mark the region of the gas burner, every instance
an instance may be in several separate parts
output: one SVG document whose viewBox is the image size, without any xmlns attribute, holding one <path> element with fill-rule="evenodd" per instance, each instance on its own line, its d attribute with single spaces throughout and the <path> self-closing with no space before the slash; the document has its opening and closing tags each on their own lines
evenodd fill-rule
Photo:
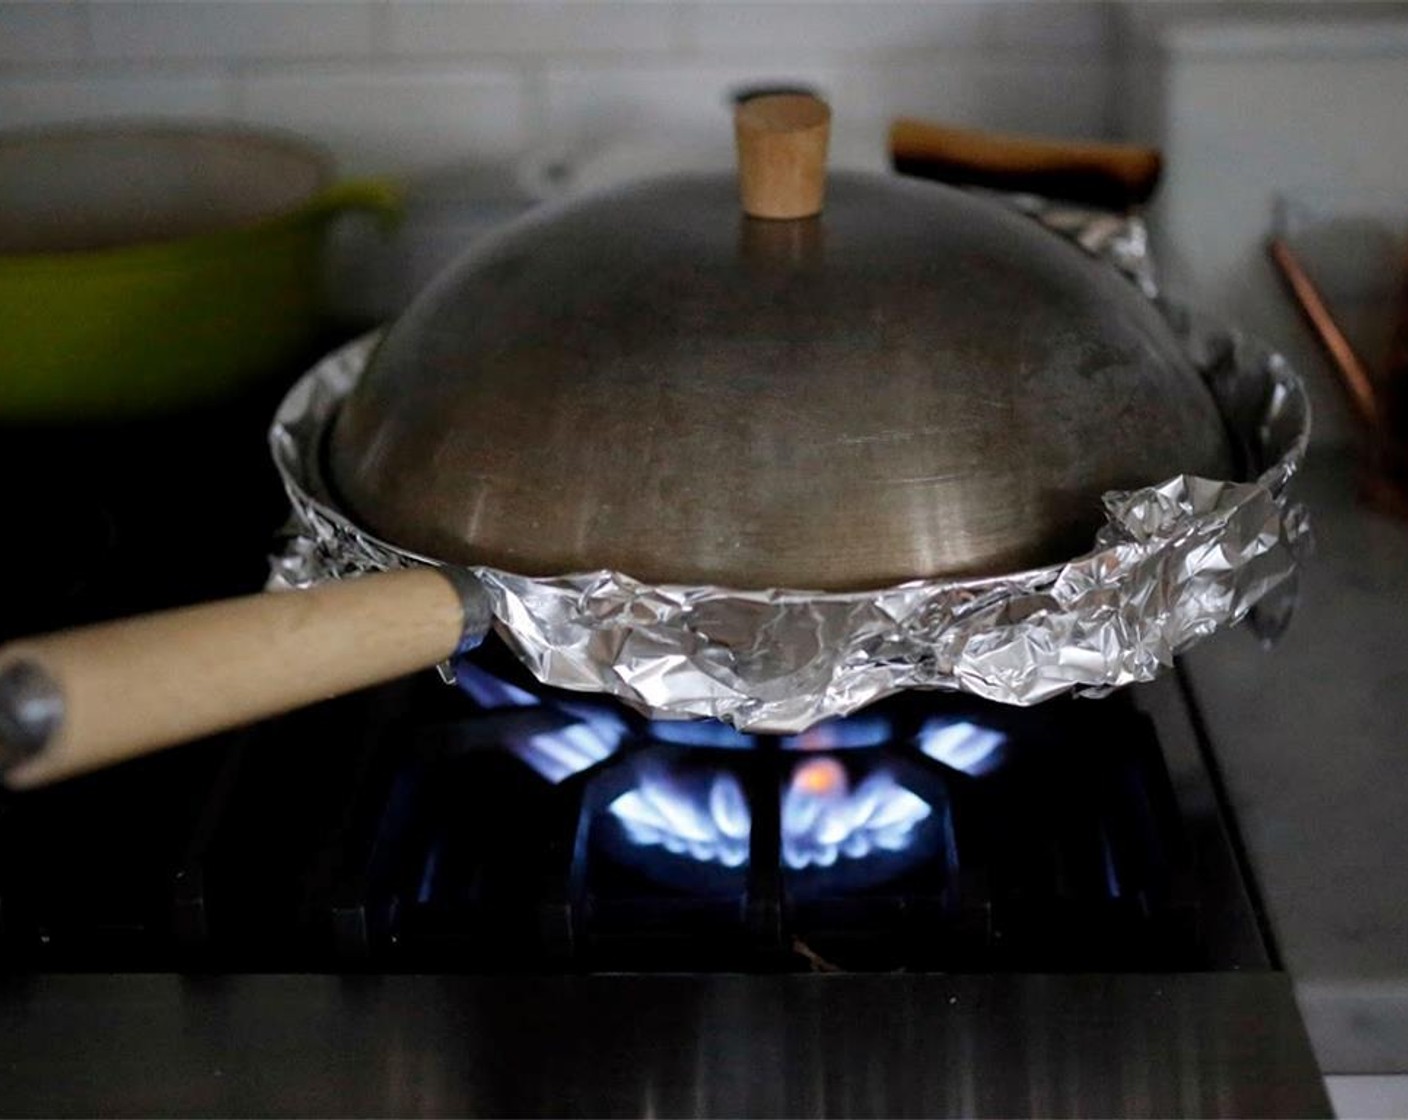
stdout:
<svg viewBox="0 0 1408 1120">
<path fill-rule="evenodd" d="M 940 717 L 932 717 L 923 722 L 918 735 L 918 747 L 923 754 L 944 765 L 973 777 L 980 777 L 995 771 L 1003 762 L 1009 738 L 1004 732 L 965 720 Z"/>
<path fill-rule="evenodd" d="M 900 733 L 892 717 L 874 712 L 824 722 L 800 734 L 782 737 L 745 734 L 720 721 L 631 720 L 601 703 L 582 703 L 548 689 L 536 694 L 465 660 L 457 669 L 458 684 L 486 714 L 524 712 L 525 720 L 505 726 L 503 742 L 509 752 L 554 786 L 588 772 L 627 748 L 613 779 L 615 792 L 598 814 L 614 829 L 613 856 L 664 885 L 686 889 L 700 884 L 699 865 L 723 873 L 749 866 L 752 828 L 759 797 L 777 797 L 768 814 L 778 822 L 778 867 L 786 873 L 826 874 L 839 864 L 867 865 L 846 874 L 847 885 L 877 886 L 903 871 L 908 861 L 895 859 L 913 848 L 944 794 L 940 785 L 921 794 L 899 777 L 890 755 L 913 758 L 915 749 L 955 770 L 976 774 L 996 767 L 1006 735 L 965 720 L 928 719 L 916 735 Z M 761 756 L 775 777 L 760 784 L 745 780 Z M 920 844 L 915 858 L 932 856 L 933 844 Z"/>
<path fill-rule="evenodd" d="M 193 964 L 223 967 L 435 969 L 780 972 L 812 967 L 794 944 L 847 971 L 1116 968 L 1145 971 L 1206 967 L 1209 912 L 1188 886 L 1196 872 L 1158 740 L 1148 719 L 1125 698 L 1012 710 L 936 693 L 901 696 L 795 736 L 743 736 L 722 723 L 655 723 L 610 700 L 541 687 L 492 642 L 458 665 L 460 691 L 418 679 L 280 722 L 281 736 L 239 741 L 227 752 L 174 752 L 123 772 L 0 808 L 0 899 L 7 913 L 0 939 L 20 959 L 83 967 L 151 967 L 172 923 Z M 155 773 L 189 777 L 187 796 L 162 799 L 175 815 L 131 814 L 132 797 L 113 796 L 119 777 L 139 785 Z M 90 848 L 65 847 L 64 831 L 90 818 L 124 841 L 98 871 Z M 166 909 L 142 914 L 167 867 L 180 868 Z M 288 759 L 309 760 L 288 782 Z"/>
<path fill-rule="evenodd" d="M 862 860 L 874 853 L 899 853 L 909 848 L 915 839 L 916 827 L 934 812 L 927 801 L 898 782 L 885 766 L 877 766 L 853 788 L 846 767 L 834 757 L 820 756 L 800 762 L 793 771 L 782 800 L 781 818 L 783 859 L 786 866 L 796 871 L 834 866 L 839 859 Z"/>
<path fill-rule="evenodd" d="M 520 687 L 504 681 L 464 659 L 456 667 L 456 683 L 486 712 L 533 709 L 541 712 L 544 718 L 536 723 L 529 721 L 505 731 L 504 744 L 510 752 L 552 784 L 557 784 L 613 756 L 630 731 L 622 716 L 605 706 L 556 699 L 550 703 Z"/>
<path fill-rule="evenodd" d="M 783 865 L 795 871 L 831 867 L 841 860 L 863 860 L 874 854 L 902 852 L 912 844 L 918 825 L 932 814 L 930 803 L 897 781 L 885 766 L 874 767 L 854 788 L 845 766 L 833 757 L 822 755 L 802 761 L 793 769 L 781 796 L 781 848 Z M 665 853 L 701 863 L 715 862 L 728 869 L 748 863 L 752 813 L 741 782 L 730 770 L 656 766 L 643 766 L 636 785 L 614 799 L 607 808 L 634 847 L 663 849 Z M 671 869 L 656 864 L 655 873 L 668 877 Z"/>
<path fill-rule="evenodd" d="M 703 863 L 716 862 L 726 868 L 738 868 L 748 863 L 751 815 L 742 787 L 734 774 L 724 771 L 686 774 L 654 767 L 644 769 L 636 786 L 611 802 L 607 811 L 620 823 L 631 843 L 641 848 L 658 847 L 672 854 Z"/>
</svg>

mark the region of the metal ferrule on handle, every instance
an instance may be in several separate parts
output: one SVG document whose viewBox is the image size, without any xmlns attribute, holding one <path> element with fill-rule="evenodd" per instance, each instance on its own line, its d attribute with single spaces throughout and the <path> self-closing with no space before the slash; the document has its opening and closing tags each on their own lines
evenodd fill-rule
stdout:
<svg viewBox="0 0 1408 1120">
<path fill-rule="evenodd" d="M 39 786 L 398 677 L 445 660 L 482 637 L 490 622 L 487 594 L 468 571 L 422 568 L 360 577 L 297 592 L 255 595 L 22 640 L 0 649 L 0 769 L 11 788 Z"/>
</svg>

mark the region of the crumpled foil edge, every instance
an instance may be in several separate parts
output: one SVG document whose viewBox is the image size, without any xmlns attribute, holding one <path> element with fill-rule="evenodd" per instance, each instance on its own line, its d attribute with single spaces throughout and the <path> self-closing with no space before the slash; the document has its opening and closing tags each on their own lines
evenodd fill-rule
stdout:
<svg viewBox="0 0 1408 1120">
<path fill-rule="evenodd" d="M 1256 479 L 1246 482 L 1179 476 L 1146 488 L 1103 495 L 1106 520 L 1089 552 L 1064 563 L 991 578 L 921 580 L 875 591 L 843 593 L 646 584 L 611 570 L 531 578 L 488 567 L 470 569 L 490 598 L 494 628 L 540 681 L 566 689 L 607 692 L 654 718 L 716 717 L 749 732 L 795 733 L 906 688 L 957 690 L 1008 704 L 1031 705 L 1068 692 L 1090 696 L 1153 678 L 1195 643 L 1242 620 L 1259 602 L 1283 626 L 1294 597 L 1294 572 L 1310 541 L 1307 515 L 1285 492 L 1304 457 L 1309 435 L 1309 406 L 1304 387 L 1284 359 L 1255 340 L 1160 299 L 1152 282 L 1142 225 L 1100 214 L 1096 225 L 1067 210 L 1032 213 L 1121 270 L 1157 303 L 1212 392 Z M 370 359 L 378 338 L 371 334 L 330 354 L 294 385 L 276 414 L 269 440 L 293 510 L 287 545 L 271 563 L 270 588 L 293 589 L 365 572 L 436 562 L 376 538 L 340 512 L 321 474 L 322 443 L 337 410 Z"/>
</svg>

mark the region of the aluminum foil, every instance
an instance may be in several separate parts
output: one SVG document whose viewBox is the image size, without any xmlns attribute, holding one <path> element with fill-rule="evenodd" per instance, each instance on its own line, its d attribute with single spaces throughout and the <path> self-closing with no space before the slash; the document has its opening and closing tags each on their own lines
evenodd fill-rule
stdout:
<svg viewBox="0 0 1408 1120">
<path fill-rule="evenodd" d="M 1298 560 L 1310 542 L 1307 518 L 1286 492 L 1308 444 L 1309 410 L 1303 385 L 1281 357 L 1247 337 L 1160 300 L 1149 268 L 1142 225 L 1106 216 L 1051 208 L 1028 211 L 1120 269 L 1158 304 L 1218 401 L 1255 480 L 1242 482 L 1181 476 L 1138 490 L 1104 494 L 1105 523 L 1088 552 L 1065 563 L 989 579 L 916 581 L 877 591 L 842 593 L 645 584 L 618 572 L 598 571 L 535 579 L 483 566 L 469 569 L 488 598 L 493 628 L 542 682 L 561 688 L 609 693 L 656 718 L 713 717 L 747 731 L 793 733 L 907 688 L 958 690 L 1009 704 L 1031 705 L 1063 693 L 1093 695 L 1155 677 L 1196 641 L 1240 621 L 1261 601 L 1271 626 L 1285 624 Z M 332 418 L 369 359 L 377 339 L 369 335 L 329 356 L 296 384 L 279 409 L 269 438 L 294 511 L 287 548 L 272 562 L 271 588 L 300 588 L 349 574 L 435 562 L 376 539 L 339 512 L 321 473 L 321 445 Z"/>
</svg>

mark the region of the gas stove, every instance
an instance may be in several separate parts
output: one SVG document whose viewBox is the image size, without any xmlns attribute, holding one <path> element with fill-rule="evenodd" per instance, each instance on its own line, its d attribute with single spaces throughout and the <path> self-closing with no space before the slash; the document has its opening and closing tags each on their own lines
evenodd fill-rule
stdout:
<svg viewBox="0 0 1408 1120">
<path fill-rule="evenodd" d="M 1014 709 L 945 694 L 908 693 L 791 737 L 743 735 L 720 723 L 653 721 L 604 697 L 546 689 L 494 639 L 457 664 L 453 688 L 428 673 L 42 791 L 0 797 L 0 1113 L 636 1115 L 1329 1114 L 1323 1091 L 1218 780 L 1216 757 L 1180 675 L 1105 698 Z M 254 588 L 282 501 L 261 444 L 269 393 L 213 417 L 103 432 L 11 434 L 0 446 L 5 468 L 37 478 L 25 520 L 47 543 L 5 617 L 13 633 Z M 87 470 L 81 495 L 59 480 Z"/>
<path fill-rule="evenodd" d="M 0 886 L 6 959 L 27 969 L 375 970 L 558 974 L 576 972 L 1190 971 L 1269 967 L 1272 955 L 1224 830 L 1200 825 L 1194 800 L 1215 798 L 1192 740 L 1158 732 L 1156 709 L 1177 687 L 1024 710 L 942 695 L 902 695 L 793 737 L 746 736 L 721 723 L 650 721 L 608 700 L 538 687 L 497 642 L 458 664 L 460 692 L 420 677 L 105 774 L 6 800 L 0 820 Z"/>
</svg>

